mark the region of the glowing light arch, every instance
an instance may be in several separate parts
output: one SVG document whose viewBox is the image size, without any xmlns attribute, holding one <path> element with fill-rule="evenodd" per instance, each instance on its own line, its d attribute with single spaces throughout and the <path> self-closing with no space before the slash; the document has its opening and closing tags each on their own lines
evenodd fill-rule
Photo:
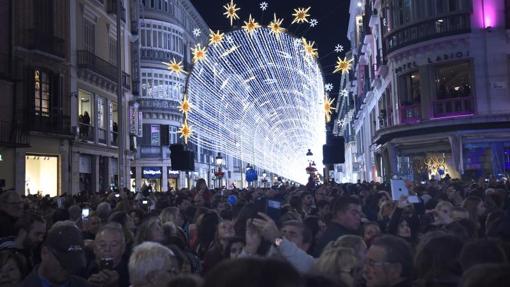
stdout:
<svg viewBox="0 0 510 287">
<path fill-rule="evenodd" d="M 190 138 L 192 142 L 211 150 L 227 154 L 297 182 L 306 183 L 307 177 L 304 169 L 308 164 L 306 153 L 309 148 L 314 152 L 314 159 L 317 164 L 321 163 L 322 146 L 325 142 L 324 108 L 324 84 L 321 71 L 317 61 L 306 54 L 301 40 L 284 32 L 277 37 L 271 34 L 269 28 L 260 28 L 251 34 L 241 30 L 236 30 L 226 33 L 225 37 L 230 37 L 233 41 L 224 41 L 208 47 L 206 56 L 202 61 L 195 63 L 186 83 L 186 93 L 191 106 L 188 116 L 188 122 L 193 132 Z"/>
</svg>

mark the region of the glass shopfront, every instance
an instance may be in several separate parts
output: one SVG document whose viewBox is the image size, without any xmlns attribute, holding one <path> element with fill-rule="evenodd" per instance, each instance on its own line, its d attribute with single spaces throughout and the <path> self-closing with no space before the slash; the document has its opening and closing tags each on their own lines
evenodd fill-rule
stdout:
<svg viewBox="0 0 510 287">
<path fill-rule="evenodd" d="M 58 163 L 59 157 L 54 155 L 27 154 L 25 157 L 25 195 L 34 194 L 39 194 L 43 196 L 48 195 L 53 197 L 58 195 L 58 180 L 59 176 Z"/>
<path fill-rule="evenodd" d="M 167 183 L 168 185 L 168 191 L 174 192 L 178 190 L 179 186 L 178 187 L 179 177 L 179 171 L 170 170 L 172 169 L 169 167 L 167 167 L 168 175 Z"/>
<path fill-rule="evenodd" d="M 146 189 L 144 188 L 147 187 L 153 191 L 158 192 L 162 191 L 161 187 L 162 175 L 162 168 L 160 167 L 143 167 L 142 170 L 142 189 Z"/>
</svg>

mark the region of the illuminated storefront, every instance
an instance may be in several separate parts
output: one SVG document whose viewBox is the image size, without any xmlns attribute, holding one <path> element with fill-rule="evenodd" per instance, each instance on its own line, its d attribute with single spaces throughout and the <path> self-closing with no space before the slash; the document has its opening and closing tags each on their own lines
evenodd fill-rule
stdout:
<svg viewBox="0 0 510 287">
<path fill-rule="evenodd" d="M 174 171 L 169 167 L 167 168 L 168 172 L 168 177 L 167 182 L 168 180 L 168 191 L 170 191 L 175 192 L 179 187 L 178 183 L 179 181 L 179 171 Z"/>
<path fill-rule="evenodd" d="M 142 187 L 147 185 L 147 187 L 151 186 L 153 191 L 159 192 L 163 190 L 161 189 L 162 177 L 162 171 L 161 167 L 143 167 L 142 170 Z"/>
<path fill-rule="evenodd" d="M 25 194 L 39 194 L 43 196 L 48 195 L 53 197 L 58 195 L 59 173 L 59 157 L 54 155 L 28 154 L 25 157 Z"/>
</svg>

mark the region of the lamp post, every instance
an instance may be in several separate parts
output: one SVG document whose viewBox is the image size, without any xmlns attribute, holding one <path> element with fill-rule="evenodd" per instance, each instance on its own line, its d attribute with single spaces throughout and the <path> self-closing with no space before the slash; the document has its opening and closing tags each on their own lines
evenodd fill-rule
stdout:
<svg viewBox="0 0 510 287">
<path fill-rule="evenodd" d="M 262 175 L 263 179 L 262 180 L 263 184 L 263 188 L 266 188 L 267 176 L 267 174 L 265 170 L 264 169 Z"/>
<path fill-rule="evenodd" d="M 248 188 L 249 187 L 251 186 L 251 182 L 248 179 L 248 171 L 252 169 L 251 165 L 248 163 L 245 170 L 245 175 Z"/>
<path fill-rule="evenodd" d="M 222 172 L 223 157 L 222 157 L 220 152 L 219 151 L 215 159 L 216 163 L 217 169 L 215 173 L 215 175 L 219 180 L 219 186 L 221 189 L 222 182 L 222 178 L 224 174 L 223 170 Z"/>
</svg>

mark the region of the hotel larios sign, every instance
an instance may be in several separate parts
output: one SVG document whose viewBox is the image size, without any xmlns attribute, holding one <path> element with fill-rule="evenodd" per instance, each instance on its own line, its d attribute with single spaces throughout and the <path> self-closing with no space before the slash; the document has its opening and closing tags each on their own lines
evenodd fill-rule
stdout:
<svg viewBox="0 0 510 287">
<path fill-rule="evenodd" d="M 397 66 L 396 67 L 394 72 L 398 74 L 417 69 L 419 65 L 420 66 L 429 64 L 433 64 L 442 62 L 467 58 L 471 55 L 469 51 L 456 51 L 458 52 L 443 53 L 435 55 L 425 56 L 427 55 L 420 55 L 416 56 L 414 61 L 410 61 L 401 65 Z"/>
</svg>

